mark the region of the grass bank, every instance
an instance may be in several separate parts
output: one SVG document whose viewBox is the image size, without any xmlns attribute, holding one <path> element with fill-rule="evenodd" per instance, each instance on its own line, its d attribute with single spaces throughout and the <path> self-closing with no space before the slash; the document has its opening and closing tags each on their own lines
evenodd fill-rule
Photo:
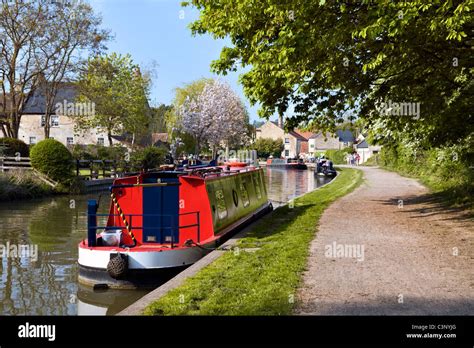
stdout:
<svg viewBox="0 0 474 348">
<path fill-rule="evenodd" d="M 24 171 L 10 171 L 12 172 L 0 174 L 0 201 L 10 201 L 14 200 L 38 198 L 54 194 L 56 192 L 52 187 L 45 184 L 38 179 L 31 173 Z"/>
<path fill-rule="evenodd" d="M 286 315 L 291 313 L 295 300 L 295 293 L 300 283 L 309 252 L 309 244 L 314 237 L 321 214 L 330 203 L 350 192 L 362 182 L 362 172 L 357 169 L 340 169 L 340 175 L 330 184 L 296 199 L 293 209 L 287 205 L 278 209 L 255 224 L 245 238 L 241 239 L 235 249 L 226 253 L 212 264 L 198 272 L 194 277 L 187 279 L 183 285 L 171 291 L 166 295 L 149 306 L 144 313 L 148 315 Z M 259 248 L 255 251 L 246 251 L 247 248 Z"/>
</svg>

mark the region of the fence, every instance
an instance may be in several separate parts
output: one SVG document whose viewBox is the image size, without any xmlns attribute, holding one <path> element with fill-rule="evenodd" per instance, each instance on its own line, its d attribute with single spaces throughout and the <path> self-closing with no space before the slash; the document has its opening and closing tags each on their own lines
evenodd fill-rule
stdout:
<svg viewBox="0 0 474 348">
<path fill-rule="evenodd" d="M 11 170 L 30 170 L 32 169 L 31 165 L 30 158 L 26 157 L 14 157 L 0 156 L 0 172 L 5 172 Z"/>
</svg>

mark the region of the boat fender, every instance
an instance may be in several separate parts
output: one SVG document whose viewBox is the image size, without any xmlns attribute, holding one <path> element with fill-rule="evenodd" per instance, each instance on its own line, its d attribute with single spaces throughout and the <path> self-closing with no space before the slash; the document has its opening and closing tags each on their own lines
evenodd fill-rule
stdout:
<svg viewBox="0 0 474 348">
<path fill-rule="evenodd" d="M 128 261 L 126 256 L 122 254 L 119 253 L 111 257 L 107 265 L 107 271 L 110 276 L 115 279 L 119 279 L 123 277 L 126 273 L 128 268 Z"/>
</svg>

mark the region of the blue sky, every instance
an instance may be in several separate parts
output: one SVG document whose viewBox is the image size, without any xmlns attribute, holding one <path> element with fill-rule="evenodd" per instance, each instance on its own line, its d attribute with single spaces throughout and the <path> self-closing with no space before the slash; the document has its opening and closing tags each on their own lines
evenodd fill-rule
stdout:
<svg viewBox="0 0 474 348">
<path fill-rule="evenodd" d="M 174 95 L 174 88 L 202 77 L 218 77 L 222 80 L 228 82 L 241 97 L 247 106 L 251 120 L 258 120 L 257 111 L 257 106 L 251 107 L 248 101 L 244 96 L 242 88 L 238 82 L 239 72 L 232 72 L 225 76 L 218 76 L 210 72 L 210 65 L 211 61 L 218 58 L 221 50 L 227 41 L 221 40 L 215 40 L 208 35 L 202 35 L 193 37 L 188 27 L 189 23 L 198 18 L 198 11 L 191 7 L 180 7 L 181 0 L 89 0 L 95 11 L 102 15 L 104 28 L 108 28 L 115 37 L 112 41 L 108 43 L 109 52 L 117 52 L 123 54 L 130 53 L 136 63 L 147 68 L 156 62 L 156 72 L 150 97 L 152 104 L 171 103 Z"/>
</svg>

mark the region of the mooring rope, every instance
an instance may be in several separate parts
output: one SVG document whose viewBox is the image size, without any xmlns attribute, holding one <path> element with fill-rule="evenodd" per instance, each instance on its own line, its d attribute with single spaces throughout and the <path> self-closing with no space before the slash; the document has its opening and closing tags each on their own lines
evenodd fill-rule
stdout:
<svg viewBox="0 0 474 348">
<path fill-rule="evenodd" d="M 131 227 L 126 219 L 125 215 L 122 210 L 118 202 L 114 193 L 112 191 L 111 193 L 111 198 L 125 226 L 130 237 L 131 237 L 134 244 L 133 246 L 135 246 L 137 243 L 134 235 L 132 231 Z"/>
</svg>

